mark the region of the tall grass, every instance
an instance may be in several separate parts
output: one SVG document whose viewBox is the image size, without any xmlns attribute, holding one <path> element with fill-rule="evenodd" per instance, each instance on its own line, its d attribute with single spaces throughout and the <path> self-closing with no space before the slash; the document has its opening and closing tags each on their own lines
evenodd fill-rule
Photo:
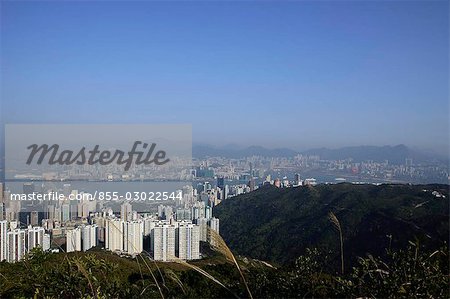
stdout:
<svg viewBox="0 0 450 299">
<path fill-rule="evenodd" d="M 144 257 L 140 252 L 136 257 L 136 260 L 139 265 L 139 261 L 138 257 L 140 257 L 146 266 L 150 273 L 154 282 L 158 289 L 160 295 L 162 299 L 164 299 L 164 295 L 162 291 L 161 287 L 152 271 L 150 267 L 147 263 Z M 123 231 L 121 230 L 111 221 L 110 224 L 122 234 L 123 237 Z M 135 251 L 137 251 L 135 246 L 129 241 L 127 242 L 132 246 Z M 161 271 L 160 273 L 161 277 L 162 277 Z M 141 272 L 141 277 L 143 278 L 142 274 Z M 159 272 L 159 267 L 158 270 Z"/>
<path fill-rule="evenodd" d="M 341 265 L 341 273 L 344 274 L 344 265 L 343 238 L 342 228 L 340 223 L 338 219 L 334 213 L 330 211 L 328 217 L 329 215 L 329 219 L 333 225 L 339 233 L 340 243 L 340 247 Z"/>
<path fill-rule="evenodd" d="M 241 277 L 247 291 L 249 298 L 254 299 L 243 272 L 233 253 L 219 234 L 208 227 L 208 235 L 211 241 L 211 248 L 224 255 L 226 259 L 235 265 Z M 144 263 L 150 274 L 157 288 L 162 299 L 164 299 L 164 294 L 160 284 L 157 279 L 150 266 L 147 262 L 146 257 L 154 263 L 163 281 L 163 285 L 165 285 L 163 276 L 155 260 L 152 259 L 149 252 L 145 251 L 136 255 L 136 261 L 138 265 L 141 276 L 143 279 L 143 275 L 139 259 Z M 65 254 L 65 258 L 69 264 L 74 263 L 79 271 L 87 280 L 89 289 L 91 290 L 92 298 L 97 298 L 101 297 L 98 290 L 95 289 L 90 276 L 83 262 L 77 258 L 73 259 L 69 259 L 66 251 L 58 244 L 52 240 L 52 243 L 58 247 Z M 189 263 L 174 256 L 175 257 L 170 257 L 170 261 L 180 264 L 199 273 L 222 287 L 231 293 L 234 297 L 239 298 L 234 292 L 211 274 L 197 266 Z M 185 290 L 183 284 L 173 272 L 168 274 L 170 274 L 170 278 L 176 282 L 185 294 Z M 113 228 L 123 235 L 123 231 L 111 221 L 110 224 Z M 129 240 L 128 243 L 136 250 L 135 246 Z M 150 285 L 143 289 L 144 292 Z"/>
<path fill-rule="evenodd" d="M 232 294 L 237 298 L 239 298 L 237 295 L 221 282 L 212 275 L 206 271 L 197 266 L 190 264 L 185 261 L 175 257 L 174 257 L 170 260 L 173 262 L 178 263 L 187 267 L 199 273 L 213 281 L 224 288 Z"/>
<path fill-rule="evenodd" d="M 234 264 L 238 270 L 246 288 L 249 298 L 253 299 L 253 297 L 246 280 L 244 275 L 234 255 L 227 245 L 226 244 L 226 243 L 220 235 L 214 230 L 208 227 L 208 234 L 210 238 L 210 242 L 213 249 L 223 254 L 226 258 L 228 260 L 234 263 Z"/>
<path fill-rule="evenodd" d="M 206 271 L 194 265 L 190 264 L 185 261 L 174 256 L 169 258 L 169 260 L 183 265 L 199 273 L 213 281 L 227 290 L 236 297 L 238 298 L 232 291 L 221 282 L 212 275 Z M 144 263 L 147 267 L 159 291 L 161 298 L 165 299 L 161 287 L 152 271 L 144 258 L 144 254 L 147 254 L 148 259 L 152 260 L 156 266 L 157 269 L 163 281 L 164 281 L 164 278 L 156 261 L 151 258 L 148 252 L 144 251 L 144 252 L 137 255 L 136 259 L 138 262 L 138 258 L 141 258 Z M 180 287 L 184 293 L 185 292 L 184 287 L 180 280 L 176 277 L 172 276 L 172 277 Z M 110 224 L 116 229 L 123 235 L 123 231 L 120 230 L 112 221 Z M 136 249 L 131 242 L 128 243 L 135 248 L 132 249 Z"/>
</svg>

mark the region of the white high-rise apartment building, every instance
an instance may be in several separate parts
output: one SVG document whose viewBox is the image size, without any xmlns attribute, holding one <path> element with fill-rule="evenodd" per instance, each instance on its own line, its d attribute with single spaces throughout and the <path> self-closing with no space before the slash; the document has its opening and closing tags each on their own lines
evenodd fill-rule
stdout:
<svg viewBox="0 0 450 299">
<path fill-rule="evenodd" d="M 213 230 L 219 234 L 219 225 L 220 223 L 218 218 L 212 217 L 208 222 L 210 229 Z M 212 233 L 208 232 L 208 241 L 213 245 L 218 245 L 214 242 L 216 242 L 212 237 L 211 239 L 211 234 Z"/>
<path fill-rule="evenodd" d="M 54 220 L 60 222 L 61 222 L 61 208 L 60 206 L 56 206 L 54 210 Z"/>
<path fill-rule="evenodd" d="M 51 245 L 51 238 L 49 234 L 44 234 L 43 243 L 42 247 L 43 251 L 46 251 L 50 249 Z"/>
<path fill-rule="evenodd" d="M 195 220 L 196 224 L 199 226 L 200 234 L 200 241 L 207 242 L 207 233 L 208 221 L 206 218 L 202 217 Z"/>
<path fill-rule="evenodd" d="M 62 222 L 65 222 L 70 220 L 70 205 L 68 204 L 64 204 L 61 206 L 62 218 Z"/>
<path fill-rule="evenodd" d="M 153 229 L 154 228 L 157 221 L 157 219 L 152 217 L 145 217 L 143 220 L 143 228 L 144 226 L 143 232 L 144 236 L 150 236 Z"/>
<path fill-rule="evenodd" d="M 212 208 L 210 206 L 206 206 L 205 209 L 205 217 L 206 219 L 210 219 L 212 216 Z"/>
<path fill-rule="evenodd" d="M 3 203 L 3 185 L 4 184 L 0 183 L 0 203 Z"/>
<path fill-rule="evenodd" d="M 123 221 L 127 221 L 132 220 L 132 206 L 130 203 L 126 202 L 125 203 L 121 205 L 121 218 Z"/>
<path fill-rule="evenodd" d="M 106 221 L 105 234 L 105 248 L 111 251 L 123 251 L 124 247 L 124 236 L 123 238 L 124 232 L 124 221 L 120 219 L 107 219 Z"/>
<path fill-rule="evenodd" d="M 209 224 L 210 228 L 218 233 L 219 233 L 219 228 L 220 222 L 218 218 L 217 218 L 214 217 L 209 220 Z"/>
<path fill-rule="evenodd" d="M 14 262 L 19 261 L 22 259 L 26 252 L 26 230 L 20 229 L 15 229 L 12 231 L 7 232 L 7 261 L 10 262 Z"/>
<path fill-rule="evenodd" d="M 71 230 L 66 230 L 66 252 L 81 251 L 82 247 L 81 233 L 81 229 L 80 228 L 76 228 Z"/>
<path fill-rule="evenodd" d="M 194 260 L 200 258 L 200 233 L 199 226 L 191 223 L 180 222 L 176 231 L 177 250 L 177 254 L 180 259 L 187 260 Z"/>
<path fill-rule="evenodd" d="M 97 230 L 98 226 L 94 224 L 95 225 L 87 225 L 82 227 L 82 251 L 86 251 L 97 245 Z"/>
<path fill-rule="evenodd" d="M 154 228 L 151 235 L 151 247 L 153 254 L 154 260 L 161 261 L 168 261 L 172 260 L 175 256 L 175 226 L 167 224 L 157 224 Z"/>
<path fill-rule="evenodd" d="M 40 246 L 43 250 L 45 229 L 42 227 L 37 226 L 35 227 L 28 226 L 28 244 L 27 248 L 29 253 L 34 247 Z"/>
<path fill-rule="evenodd" d="M 55 206 L 53 205 L 48 205 L 47 208 L 47 219 L 54 220 L 55 214 Z"/>
<path fill-rule="evenodd" d="M 135 255 L 141 253 L 143 250 L 143 225 L 142 221 L 128 221 L 124 223 L 124 236 L 123 234 L 124 239 L 123 243 L 125 252 L 131 255 Z"/>
<path fill-rule="evenodd" d="M 0 262 L 7 259 L 7 227 L 8 223 L 6 220 L 2 220 L 1 222 L 0 220 Z"/>
</svg>

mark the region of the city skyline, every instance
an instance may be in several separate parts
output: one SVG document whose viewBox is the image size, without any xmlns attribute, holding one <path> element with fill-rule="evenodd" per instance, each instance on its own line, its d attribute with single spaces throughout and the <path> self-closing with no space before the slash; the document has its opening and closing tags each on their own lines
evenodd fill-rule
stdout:
<svg viewBox="0 0 450 299">
<path fill-rule="evenodd" d="M 3 2 L 1 11 L 2 15 L 2 124 L 13 123 L 192 123 L 194 143 L 204 143 L 216 145 L 237 144 L 242 146 L 259 145 L 270 148 L 285 147 L 297 150 L 319 147 L 335 148 L 352 145 L 390 145 L 403 144 L 448 155 L 448 2 L 318 2 L 245 2 L 212 3 L 208 2 L 173 3 L 147 2 L 122 3 L 118 2 Z"/>
</svg>

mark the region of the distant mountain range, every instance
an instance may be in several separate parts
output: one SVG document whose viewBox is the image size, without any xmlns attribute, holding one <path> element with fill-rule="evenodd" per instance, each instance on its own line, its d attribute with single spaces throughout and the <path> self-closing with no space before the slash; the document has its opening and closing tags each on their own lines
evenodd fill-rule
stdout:
<svg viewBox="0 0 450 299">
<path fill-rule="evenodd" d="M 351 158 L 356 162 L 371 160 L 378 162 L 382 162 L 386 160 L 393 164 L 404 164 L 407 158 L 413 159 L 414 162 L 419 161 L 423 161 L 433 159 L 433 158 L 423 153 L 413 150 L 402 144 L 401 145 L 391 146 L 353 146 L 336 149 L 321 148 L 313 149 L 303 152 L 303 154 L 310 155 L 317 155 L 326 160 L 339 160 Z"/>
<path fill-rule="evenodd" d="M 298 154 L 307 155 L 318 155 L 321 159 L 332 160 L 342 160 L 351 158 L 356 162 L 371 160 L 378 162 L 383 162 L 387 160 L 392 164 L 404 164 L 407 158 L 413 159 L 414 162 L 435 161 L 447 162 L 445 158 L 435 155 L 414 150 L 402 144 L 393 146 L 352 146 L 335 149 L 323 148 L 318 148 L 300 152 L 286 148 L 269 149 L 259 146 L 252 146 L 244 148 L 240 148 L 236 146 L 215 147 L 207 145 L 193 145 L 193 156 L 196 158 L 201 158 L 219 156 L 227 158 L 239 158 L 251 156 L 278 157 L 292 157 Z"/>
</svg>

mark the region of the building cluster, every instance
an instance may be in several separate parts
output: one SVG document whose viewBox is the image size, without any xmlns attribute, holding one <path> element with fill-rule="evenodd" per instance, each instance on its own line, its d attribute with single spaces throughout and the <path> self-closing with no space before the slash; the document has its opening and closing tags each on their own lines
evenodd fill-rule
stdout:
<svg viewBox="0 0 450 299">
<path fill-rule="evenodd" d="M 265 182 L 264 180 L 262 184 L 263 185 L 274 185 L 275 187 L 282 188 L 294 187 L 305 186 L 313 186 L 317 185 L 317 182 L 315 178 L 308 178 L 302 179 L 300 175 L 301 174 L 295 173 L 293 181 L 288 179 L 285 175 L 282 179 L 278 178 L 273 179 L 272 180 L 271 175 L 266 176 Z"/>
<path fill-rule="evenodd" d="M 10 262 L 18 261 L 34 248 L 39 246 L 44 250 L 58 251 L 61 249 L 67 252 L 86 251 L 96 247 L 102 248 L 123 255 L 135 256 L 144 252 L 148 253 L 156 261 L 169 261 L 174 259 L 191 260 L 201 259 L 200 242 L 212 242 L 210 230 L 219 231 L 219 219 L 213 217 L 213 196 L 204 196 L 211 193 L 211 189 L 199 192 L 191 186 L 186 186 L 180 191 L 184 193 L 180 200 L 156 206 L 153 212 L 139 212 L 135 210 L 130 202 L 126 201 L 120 205 L 120 212 L 114 213 L 113 208 L 94 201 L 80 201 L 45 203 L 38 212 L 33 210 L 34 206 L 25 206 L 29 203 L 9 201 L 6 206 L 2 193 L 1 203 L 2 209 L 0 214 L 1 226 L 0 236 L 1 244 L 0 260 L 6 260 Z M 22 188 L 24 193 L 35 192 L 33 183 L 25 183 Z M 72 193 L 78 191 L 70 189 L 70 184 L 64 184 L 65 191 Z"/>
<path fill-rule="evenodd" d="M 21 173 L 20 171 L 13 176 L 17 179 L 36 180 L 50 180 L 59 181 L 82 180 L 89 180 L 128 181 L 148 179 L 154 179 L 187 180 L 191 179 L 190 169 L 192 161 L 190 157 L 186 157 L 182 156 L 172 157 L 170 166 L 166 165 L 156 165 L 152 163 L 148 164 L 139 164 L 133 163 L 128 170 L 124 172 L 124 166 L 119 163 L 99 164 L 87 164 L 79 165 L 76 163 L 69 166 L 63 165 L 53 164 L 51 168 L 45 169 L 39 169 L 39 172 L 28 171 Z"/>
<path fill-rule="evenodd" d="M 358 161 L 350 157 L 346 159 L 325 159 L 317 155 L 303 155 L 299 154 L 291 157 L 275 157 L 253 156 L 237 158 L 215 157 L 209 157 L 202 159 L 194 159 L 194 168 L 190 171 L 195 180 L 210 180 L 216 177 L 221 177 L 235 185 L 241 183 L 247 184 L 251 179 L 261 182 L 268 175 L 281 178 L 286 176 L 291 178 L 296 173 L 305 173 L 318 177 L 326 176 L 345 177 L 351 180 L 357 179 L 368 182 L 381 181 L 389 182 L 394 181 L 409 183 L 442 183 L 446 184 L 450 181 L 448 164 L 437 161 L 414 163 L 414 159 L 408 158 L 403 161 L 376 161 L 370 160 Z M 321 183 L 328 182 L 321 179 Z"/>
<path fill-rule="evenodd" d="M 65 231 L 67 251 L 76 251 L 87 250 L 103 242 L 105 249 L 121 254 L 134 256 L 143 252 L 145 247 L 148 247 L 148 251 L 154 260 L 161 261 L 169 261 L 174 259 L 191 260 L 200 259 L 200 241 L 211 242 L 208 232 L 208 228 L 219 232 L 219 219 L 212 217 L 212 208 L 199 202 L 189 209 L 185 208 L 175 209 L 171 206 L 159 205 L 157 214 L 145 213 L 141 214 L 133 211 L 131 203 L 126 202 L 121 205 L 120 217 L 115 215 L 110 209 L 100 213 L 95 213 L 90 220 L 92 224 L 69 229 Z"/>
<path fill-rule="evenodd" d="M 66 252 L 82 251 L 86 251 L 98 245 L 98 226 L 95 224 L 91 225 L 82 225 L 72 229 L 65 229 L 66 243 Z"/>
<path fill-rule="evenodd" d="M 6 260 L 8 262 L 15 262 L 20 260 L 26 255 L 24 254 L 31 252 L 32 248 L 40 247 L 44 250 L 50 250 L 50 235 L 45 232 L 44 228 L 29 226 L 25 229 L 21 229 L 17 221 L 0 220 L 0 261 Z"/>
</svg>

